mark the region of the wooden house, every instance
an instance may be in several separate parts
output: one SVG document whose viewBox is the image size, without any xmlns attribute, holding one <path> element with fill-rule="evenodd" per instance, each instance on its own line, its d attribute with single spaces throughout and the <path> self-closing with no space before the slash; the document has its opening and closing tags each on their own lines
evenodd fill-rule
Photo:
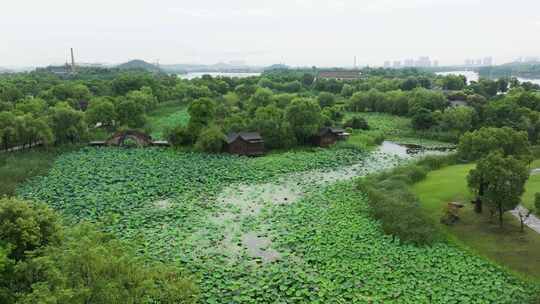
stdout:
<svg viewBox="0 0 540 304">
<path fill-rule="evenodd" d="M 264 141 L 259 133 L 255 132 L 241 132 L 237 133 L 231 133 L 227 135 L 226 142 L 226 150 L 228 153 L 242 155 L 252 156 L 263 155 L 265 150 L 264 149 Z"/>
<path fill-rule="evenodd" d="M 317 136 L 315 136 L 314 140 L 314 144 L 319 146 L 322 147 L 326 147 L 330 146 L 334 144 L 339 140 L 344 140 L 350 135 L 343 130 L 344 129 L 329 127 L 323 127 L 319 132 Z"/>
</svg>

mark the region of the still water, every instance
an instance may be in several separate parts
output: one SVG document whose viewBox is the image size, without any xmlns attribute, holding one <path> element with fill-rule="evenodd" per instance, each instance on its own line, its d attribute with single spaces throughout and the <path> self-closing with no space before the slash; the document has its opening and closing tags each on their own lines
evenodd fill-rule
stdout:
<svg viewBox="0 0 540 304">
<path fill-rule="evenodd" d="M 193 73 L 182 74 L 178 74 L 178 77 L 184 79 L 190 79 L 199 78 L 203 76 L 204 75 L 209 75 L 213 77 L 223 76 L 224 77 L 242 78 L 256 76 L 260 76 L 261 73 L 247 73 L 238 72 L 240 73 L 224 72 L 191 72 Z"/>
<path fill-rule="evenodd" d="M 466 77 L 469 84 L 471 80 L 472 81 L 478 81 L 479 77 L 479 73 L 472 71 L 453 71 L 449 72 L 438 72 L 435 74 L 444 76 L 447 75 L 462 75 Z M 540 79 L 529 79 L 518 77 L 516 78 L 521 82 L 529 82 L 540 85 Z"/>
</svg>

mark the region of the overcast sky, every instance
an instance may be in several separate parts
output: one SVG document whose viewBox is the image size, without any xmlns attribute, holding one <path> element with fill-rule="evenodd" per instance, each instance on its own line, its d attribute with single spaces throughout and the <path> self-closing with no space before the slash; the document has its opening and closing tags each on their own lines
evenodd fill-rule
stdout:
<svg viewBox="0 0 540 304">
<path fill-rule="evenodd" d="M 290 65 L 351 66 L 356 54 L 359 64 L 381 65 L 386 60 L 402 60 L 409 57 L 429 56 L 443 64 L 460 64 L 467 58 L 493 56 L 496 63 L 503 63 L 519 56 L 540 56 L 540 0 L 313 0 L 195 0 L 3 0 L 0 9 L 0 66 L 26 66 L 65 62 L 69 55 L 69 47 L 75 47 L 77 61 L 86 62 L 118 63 L 137 58 L 153 62 L 159 59 L 161 63 L 211 63 L 241 60 L 253 65 L 264 65 L 282 62 Z"/>
</svg>

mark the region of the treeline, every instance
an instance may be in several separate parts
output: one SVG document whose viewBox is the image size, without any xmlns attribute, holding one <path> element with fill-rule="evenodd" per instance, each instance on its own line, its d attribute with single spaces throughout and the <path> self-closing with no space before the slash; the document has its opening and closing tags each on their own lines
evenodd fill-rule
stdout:
<svg viewBox="0 0 540 304">
<path fill-rule="evenodd" d="M 502 127 L 507 126 L 518 130 L 527 132 L 532 143 L 537 144 L 540 134 L 540 92 L 526 89 L 518 85 L 508 91 L 508 84 L 504 85 L 501 81 L 482 80 L 478 83 L 471 83 L 462 90 L 447 92 L 417 88 L 411 91 L 396 90 L 383 92 L 376 89 L 372 89 L 366 92 L 353 93 L 346 106 L 349 111 L 360 112 L 381 112 L 411 117 L 413 128 L 438 139 L 457 142 L 463 133 L 483 127 Z"/>
<path fill-rule="evenodd" d="M 0 78 L 0 146 L 5 149 L 17 146 L 26 146 L 38 142 L 48 145 L 87 140 L 98 127 L 110 132 L 119 128 L 144 128 L 146 123 L 146 114 L 162 102 L 171 100 L 187 104 L 192 100 L 203 97 L 216 97 L 227 92 L 231 86 L 237 85 L 234 79 L 218 80 L 204 78 L 191 81 L 183 80 L 171 76 L 138 72 L 118 73 L 114 79 L 108 79 L 108 74 L 104 74 L 104 79 L 61 79 L 51 74 L 39 72 L 24 74 L 7 75 Z"/>
<path fill-rule="evenodd" d="M 536 62 L 537 63 L 513 63 L 497 66 L 482 67 L 478 69 L 479 74 L 481 77 L 490 78 L 518 77 L 529 78 L 540 78 L 540 63 Z"/>
<path fill-rule="evenodd" d="M 193 146 L 205 151 L 216 151 L 221 149 L 224 137 L 228 132 L 257 131 L 263 134 L 268 149 L 285 148 L 307 144 L 322 126 L 344 126 L 343 118 L 345 111 L 362 112 L 382 112 L 411 117 L 414 127 L 426 137 L 456 142 L 462 133 L 485 126 L 507 126 L 528 132 L 532 142 L 538 141 L 538 92 L 514 80 L 482 80 L 468 84 L 463 76 L 439 76 L 414 69 L 363 69 L 358 80 L 345 82 L 332 79 L 316 79 L 316 74 L 311 71 L 272 71 L 259 77 L 237 78 L 203 76 L 197 79 L 185 80 L 172 76 L 142 72 L 105 72 L 101 79 L 97 70 L 93 77 L 83 74 L 61 79 L 49 73 L 39 72 L 9 75 L 0 78 L 0 144 L 4 149 L 39 142 L 47 145 L 88 140 L 100 132 L 110 133 L 120 128 L 146 128 L 146 114 L 165 101 L 188 105 L 191 119 L 187 127 L 180 126 L 166 132 L 170 141 L 177 146 Z M 450 107 L 457 102 L 468 107 Z"/>
</svg>

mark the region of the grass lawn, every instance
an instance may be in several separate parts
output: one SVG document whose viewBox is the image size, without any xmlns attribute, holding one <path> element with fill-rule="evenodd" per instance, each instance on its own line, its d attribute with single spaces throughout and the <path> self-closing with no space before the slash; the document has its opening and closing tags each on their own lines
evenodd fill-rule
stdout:
<svg viewBox="0 0 540 304">
<path fill-rule="evenodd" d="M 348 140 L 348 143 L 364 148 L 380 144 L 381 139 L 392 141 L 401 144 L 415 144 L 430 147 L 446 147 L 455 145 L 439 141 L 427 139 L 416 136 L 411 124 L 411 119 L 404 117 L 383 113 L 346 112 L 343 121 L 345 121 L 354 116 L 358 116 L 364 118 L 368 123 L 370 130 L 355 130 Z"/>
<path fill-rule="evenodd" d="M 415 185 L 412 189 L 418 197 L 424 210 L 438 223 L 443 213 L 443 209 L 446 204 L 453 201 L 461 202 L 466 206 L 460 212 L 461 221 L 453 226 L 439 225 L 449 235 L 450 239 L 461 245 L 465 245 L 474 251 L 507 267 L 512 270 L 540 281 L 540 235 L 527 227 L 524 234 L 519 231 L 519 221 L 507 213 L 504 218 L 505 222 L 502 229 L 498 227 L 497 221 L 490 221 L 486 210 L 481 216 L 474 213 L 473 207 L 470 203 L 471 197 L 466 182 L 466 177 L 469 171 L 475 165 L 456 165 L 430 172 L 425 180 Z M 529 182 L 526 187 L 533 188 L 533 184 Z"/>
<path fill-rule="evenodd" d="M 187 111 L 187 107 L 175 101 L 173 102 L 166 102 L 159 104 L 157 108 L 148 114 L 147 119 L 147 125 L 151 131 L 151 136 L 156 139 L 164 139 L 163 131 L 168 128 L 172 128 L 181 125 L 187 125 L 189 119 L 189 115 Z"/>
</svg>

